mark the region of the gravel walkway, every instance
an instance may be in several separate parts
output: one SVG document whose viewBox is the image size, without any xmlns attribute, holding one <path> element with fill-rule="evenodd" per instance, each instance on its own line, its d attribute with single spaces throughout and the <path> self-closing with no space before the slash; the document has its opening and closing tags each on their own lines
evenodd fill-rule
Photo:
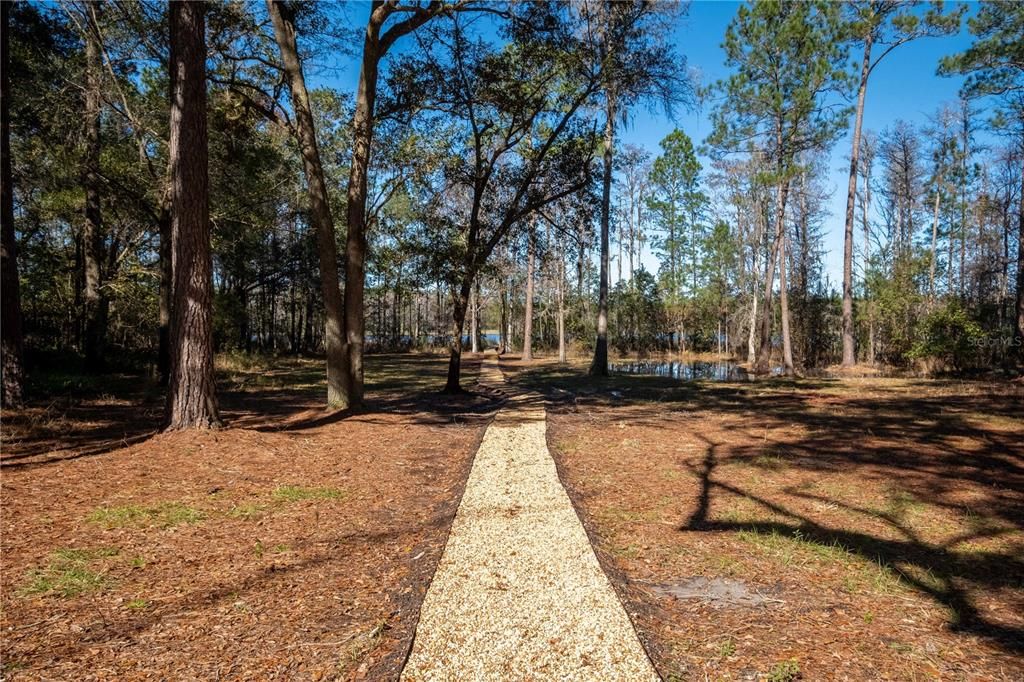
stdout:
<svg viewBox="0 0 1024 682">
<path fill-rule="evenodd" d="M 542 399 L 533 393 L 514 393 L 488 429 L 478 451 L 445 550 L 424 601 L 413 648 L 401 679 L 409 681 L 448 680 L 658 680 L 623 608 L 596 559 L 585 532 L 560 481 L 545 442 L 546 421 Z M 480 381 L 493 385 L 503 383 L 495 356 L 486 358 Z"/>
</svg>

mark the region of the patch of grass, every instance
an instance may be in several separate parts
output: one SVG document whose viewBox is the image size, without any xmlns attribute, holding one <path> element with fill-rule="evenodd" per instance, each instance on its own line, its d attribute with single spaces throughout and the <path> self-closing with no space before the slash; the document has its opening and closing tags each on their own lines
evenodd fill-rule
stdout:
<svg viewBox="0 0 1024 682">
<path fill-rule="evenodd" d="M 150 602 L 144 599 L 139 598 L 131 600 L 126 603 L 126 607 L 133 610 L 142 610 L 147 608 L 150 606 Z"/>
<path fill-rule="evenodd" d="M 731 557 L 725 556 L 718 556 L 711 560 L 711 564 L 715 569 L 717 574 L 732 577 L 742 574 L 745 570 L 745 566 L 739 561 Z"/>
<path fill-rule="evenodd" d="M 62 548 L 52 552 L 47 567 L 34 569 L 28 572 L 25 583 L 18 592 L 19 596 L 47 595 L 52 594 L 67 598 L 101 589 L 109 583 L 105 575 L 90 568 L 93 563 L 118 554 L 119 550 L 115 548 L 81 549 L 70 548 Z"/>
<path fill-rule="evenodd" d="M 631 544 L 629 545 L 612 547 L 611 552 L 615 555 L 623 558 L 634 559 L 638 557 L 640 553 L 639 548 L 635 545 Z"/>
<path fill-rule="evenodd" d="M 886 491 L 887 499 L 886 507 L 885 511 L 896 519 L 902 519 L 906 518 L 908 514 L 920 511 L 925 508 L 925 504 L 919 500 L 910 492 L 903 490 L 892 488 Z"/>
<path fill-rule="evenodd" d="M 7 659 L 8 660 L 0 661 L 0 675 L 16 672 L 25 668 L 25 664 L 19 661 L 10 660 L 9 655 Z"/>
<path fill-rule="evenodd" d="M 750 461 L 751 465 L 757 468 L 772 471 L 778 471 L 784 469 L 788 466 L 784 458 L 776 454 L 764 454 L 756 457 Z"/>
<path fill-rule="evenodd" d="M 679 480 L 682 476 L 681 472 L 675 469 L 665 469 L 661 471 L 661 476 L 664 480 L 673 481 Z"/>
<path fill-rule="evenodd" d="M 148 506 L 136 505 L 128 505 L 113 507 L 100 507 L 88 515 L 87 521 L 98 524 L 108 529 L 115 528 L 156 526 L 162 528 L 168 528 L 182 524 L 193 524 L 203 520 L 205 516 L 202 511 L 178 502 L 171 501 Z"/>
<path fill-rule="evenodd" d="M 717 654 L 719 658 L 728 658 L 734 655 L 736 651 L 736 646 L 734 641 L 732 638 L 728 638 L 719 644 L 717 648 Z"/>
<path fill-rule="evenodd" d="M 753 521 L 749 514 L 744 513 L 740 510 L 731 508 L 723 511 L 718 515 L 718 520 L 725 523 L 732 524 L 740 524 Z"/>
<path fill-rule="evenodd" d="M 343 499 L 346 495 L 345 491 L 336 488 L 326 487 L 307 487 L 292 485 L 287 485 L 276 488 L 272 496 L 275 501 L 286 502 L 292 502 L 308 500 Z"/>
<path fill-rule="evenodd" d="M 813 560 L 823 563 L 848 563 L 852 557 L 850 551 L 837 541 L 825 543 L 806 536 L 798 529 L 791 535 L 782 534 L 776 530 L 766 533 L 753 529 L 739 531 L 737 536 L 740 540 L 756 546 L 769 554 L 781 559 L 787 565 L 796 559 Z"/>
<path fill-rule="evenodd" d="M 768 682 L 793 682 L 800 679 L 800 670 L 799 665 L 796 659 L 790 659 L 790 660 L 779 662 L 772 666 L 766 677 Z"/>
<path fill-rule="evenodd" d="M 611 522 L 627 523 L 630 522 L 649 522 L 656 521 L 659 517 L 659 512 L 656 510 L 638 510 L 628 509 L 616 506 L 612 506 L 600 511 L 598 515 Z"/>
<path fill-rule="evenodd" d="M 913 647 L 911 645 L 900 642 L 894 641 L 889 643 L 889 647 L 894 651 L 900 653 L 909 653 L 913 651 Z"/>
<path fill-rule="evenodd" d="M 232 518 L 243 520 L 254 520 L 260 518 L 265 514 L 267 510 L 265 506 L 252 503 L 245 503 L 247 504 L 236 505 L 227 511 L 227 515 Z"/>
<path fill-rule="evenodd" d="M 777 531 L 761 532 L 755 529 L 738 531 L 737 538 L 754 546 L 786 566 L 812 563 L 816 565 L 840 565 L 847 571 L 842 580 L 842 589 L 850 593 L 856 593 L 866 588 L 879 593 L 893 592 L 902 583 L 899 574 L 880 560 L 876 562 L 862 557 L 835 540 L 828 542 L 809 537 L 798 529 L 791 534 L 784 534 Z"/>
</svg>

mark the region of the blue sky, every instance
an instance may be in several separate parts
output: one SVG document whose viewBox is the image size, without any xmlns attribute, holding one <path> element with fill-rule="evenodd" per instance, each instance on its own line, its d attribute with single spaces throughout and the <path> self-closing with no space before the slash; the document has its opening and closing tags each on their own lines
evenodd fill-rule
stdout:
<svg viewBox="0 0 1024 682">
<path fill-rule="evenodd" d="M 873 72 L 869 83 L 865 107 L 864 129 L 880 132 L 899 118 L 920 126 L 944 103 L 956 101 L 962 78 L 938 77 L 935 73 L 940 57 L 963 49 L 972 42 L 965 25 L 959 35 L 939 38 L 923 38 L 900 47 L 888 55 Z M 699 72 L 703 85 L 729 76 L 721 44 L 727 27 L 740 3 L 705 1 L 692 2 L 687 17 L 681 21 L 673 36 L 677 50 L 687 58 L 688 65 Z M 844 219 L 852 133 L 848 132 L 833 146 L 830 165 L 831 173 L 825 187 L 832 191 L 831 214 L 825 224 L 826 272 L 833 284 L 841 282 Z M 678 115 L 676 124 L 662 117 L 638 109 L 635 113 L 635 123 L 621 133 L 622 139 L 656 152 L 659 141 L 675 127 L 681 127 L 697 144 L 710 133 L 709 110 Z M 655 262 L 648 262 L 647 267 L 656 269 Z"/>
<path fill-rule="evenodd" d="M 940 77 L 935 74 L 940 57 L 961 50 L 972 42 L 965 25 L 959 35 L 940 38 L 924 38 L 900 47 L 886 57 L 872 74 L 866 99 L 864 129 L 880 132 L 899 118 L 920 126 L 943 104 L 955 102 L 962 79 Z M 685 56 L 689 67 L 696 70 L 703 85 L 727 77 L 729 72 L 724 63 L 724 53 L 720 46 L 727 26 L 740 2 L 700 0 L 690 3 L 688 15 L 680 20 L 672 36 L 677 52 Z M 825 224 L 826 273 L 834 286 L 841 280 L 843 220 L 851 141 L 849 131 L 832 149 L 826 188 L 831 191 L 830 215 Z M 683 129 L 699 145 L 710 131 L 709 110 L 677 113 L 675 122 L 638 106 L 629 126 L 619 132 L 621 142 L 637 144 L 657 154 L 659 141 L 676 127 Z M 341 58 L 337 64 L 340 69 L 328 69 L 310 80 L 317 85 L 325 84 L 349 92 L 354 91 L 358 74 L 358 54 Z M 365 24 L 370 4 L 366 2 L 348 2 L 341 13 L 355 27 Z M 645 254 L 645 265 L 652 271 L 658 270 L 653 255 Z M 851 60 L 860 56 L 851 53 Z"/>
</svg>

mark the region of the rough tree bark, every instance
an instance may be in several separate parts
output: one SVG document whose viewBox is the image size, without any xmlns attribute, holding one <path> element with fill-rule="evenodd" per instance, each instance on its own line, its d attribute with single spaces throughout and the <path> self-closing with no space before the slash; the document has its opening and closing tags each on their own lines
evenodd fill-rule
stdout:
<svg viewBox="0 0 1024 682">
<path fill-rule="evenodd" d="M 444 393 L 455 394 L 463 392 L 460 385 L 462 344 L 462 336 L 468 303 L 472 285 L 472 275 L 468 278 L 463 279 L 458 290 L 453 293 L 453 313 L 449 346 L 450 351 L 448 371 Z"/>
<path fill-rule="evenodd" d="M 479 333 L 479 278 L 477 278 L 476 283 L 472 291 L 470 303 L 471 321 L 470 330 L 471 350 L 474 354 L 479 352 L 479 345 L 478 341 Z"/>
<path fill-rule="evenodd" d="M 499 353 L 504 354 L 508 352 L 509 344 L 507 331 L 508 323 L 508 307 L 509 303 L 506 289 L 502 288 L 500 296 L 500 302 L 501 306 L 500 315 L 499 342 Z"/>
<path fill-rule="evenodd" d="M 565 334 L 565 282 L 566 276 L 564 243 L 560 237 L 559 242 L 559 254 L 558 287 L 557 291 L 558 301 L 558 317 L 557 322 L 558 344 L 558 354 L 559 362 L 563 364 L 567 362 L 567 354 Z"/>
<path fill-rule="evenodd" d="M 935 198 L 933 208 L 933 220 L 931 236 L 929 276 L 929 307 L 933 307 L 935 302 L 935 282 L 937 255 L 938 227 L 940 204 L 940 195 L 943 182 L 943 175 L 940 169 L 937 177 L 937 181 L 935 191 Z"/>
<path fill-rule="evenodd" d="M 779 270 L 780 292 L 780 307 L 783 347 L 783 358 L 785 375 L 790 376 L 794 374 L 794 364 L 791 339 L 788 298 L 787 273 L 787 240 L 784 223 L 784 210 L 789 188 L 788 181 L 783 184 L 780 202 L 782 210 L 779 220 L 780 230 Z"/>
<path fill-rule="evenodd" d="M 859 86 L 852 145 L 844 235 L 842 322 L 843 367 L 850 367 L 856 364 L 853 311 L 853 249 L 854 219 L 861 135 L 866 92 L 871 66 L 871 53 L 874 37 L 874 30 L 868 30 L 865 37 L 861 76 Z"/>
<path fill-rule="evenodd" d="M 158 359 L 157 366 L 160 385 L 166 387 L 169 381 L 170 371 L 170 340 L 173 298 L 172 245 L 172 226 L 170 196 L 170 187 L 165 190 L 159 213 L 159 255 L 158 326 Z"/>
<path fill-rule="evenodd" d="M 1016 283 L 1017 287 L 1016 296 L 1016 338 L 1019 363 L 1024 366 L 1024 173 L 1022 173 L 1018 212 L 1018 237 L 1017 272 Z M 1024 152 L 1024 141 L 1022 141 L 1022 152 Z"/>
<path fill-rule="evenodd" d="M 766 373 L 769 368 L 771 353 L 771 330 L 774 313 L 773 301 L 776 259 L 781 246 L 781 235 L 777 226 L 775 235 L 766 266 L 763 312 L 760 321 L 759 344 L 754 371 L 758 373 Z"/>
<path fill-rule="evenodd" d="M 759 199 L 754 198 L 755 220 L 755 234 L 751 267 L 753 286 L 747 345 L 748 354 L 747 359 L 748 364 L 753 368 L 756 362 L 756 349 L 755 340 L 757 332 L 758 314 L 758 294 L 759 280 L 758 263 L 760 259 L 762 240 L 766 232 L 765 227 L 764 213 Z"/>
<path fill-rule="evenodd" d="M 525 361 L 532 361 L 533 312 L 534 284 L 536 249 L 536 218 L 531 218 L 528 234 L 526 286 L 525 292 L 523 349 L 521 359 Z"/>
<path fill-rule="evenodd" d="M 609 87 L 606 93 L 606 123 L 604 135 L 602 193 L 600 224 L 600 256 L 599 289 L 597 324 L 597 336 L 594 355 L 589 371 L 589 375 L 608 376 L 608 344 L 607 337 L 609 278 L 609 237 L 610 199 L 613 168 L 613 152 L 615 125 L 617 113 L 616 104 L 616 94 L 613 87 Z"/>
<path fill-rule="evenodd" d="M 171 330 L 171 361 L 167 403 L 167 429 L 212 428 L 220 425 L 215 393 L 212 336 L 212 272 L 208 199 L 208 141 L 206 111 L 206 81 L 205 2 L 170 2 L 170 70 L 174 74 L 170 118 L 171 205 L 173 290 L 174 300 Z"/>
<path fill-rule="evenodd" d="M 0 244 L 0 302 L 0 379 L 3 407 L 15 407 L 22 403 L 24 396 L 23 342 L 16 240 L 14 223 L 12 162 L 10 151 L 10 123 L 9 100 L 10 87 L 9 52 L 9 19 L 11 3 L 0 3 L 2 15 L 2 34 L 0 38 L 0 73 L 2 80 L 0 87 L 0 160 L 0 211 L 0 220 L 2 224 Z"/>
<path fill-rule="evenodd" d="M 279 0 L 267 0 L 267 8 L 273 24 L 275 36 L 289 87 L 295 120 L 295 131 L 302 158 L 310 204 L 311 217 L 316 231 L 322 290 L 325 307 L 325 338 L 328 408 L 345 408 L 351 404 L 353 391 L 346 365 L 342 295 L 339 283 L 335 233 L 323 171 L 316 139 L 315 126 L 297 47 L 297 39 L 292 6 Z"/>
<path fill-rule="evenodd" d="M 101 6 L 87 7 L 86 18 L 85 55 L 86 59 L 85 80 L 85 148 L 82 181 L 85 194 L 84 220 L 81 235 L 83 271 L 83 295 L 85 323 L 84 351 L 86 360 L 90 369 L 96 369 L 102 361 L 108 303 L 102 290 L 101 269 L 103 234 L 101 207 L 100 176 L 102 87 L 102 57 L 98 34 L 97 15 Z"/>
<path fill-rule="evenodd" d="M 365 332 L 364 309 L 365 266 L 367 244 L 366 229 L 366 209 L 368 174 L 374 125 L 374 109 L 378 78 L 379 60 L 383 53 L 378 35 L 386 15 L 386 6 L 378 0 L 371 5 L 371 16 L 366 29 L 360 74 L 357 88 L 353 124 L 353 142 L 347 198 L 347 229 L 345 253 L 345 277 L 346 285 L 344 297 L 345 347 L 346 398 L 351 403 L 359 403 L 363 397 L 363 356 Z"/>
</svg>

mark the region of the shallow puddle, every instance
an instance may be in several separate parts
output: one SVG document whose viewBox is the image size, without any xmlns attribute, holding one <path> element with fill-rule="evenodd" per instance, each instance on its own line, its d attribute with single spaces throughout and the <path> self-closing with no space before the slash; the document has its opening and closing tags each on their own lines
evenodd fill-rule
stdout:
<svg viewBox="0 0 1024 682">
<path fill-rule="evenodd" d="M 680 361 L 647 361 L 641 360 L 611 363 L 610 368 L 612 372 L 628 374 L 658 376 L 683 380 L 737 381 L 749 378 L 748 372 L 733 361 L 719 361 L 715 362 L 699 361 L 684 362 Z"/>
</svg>

